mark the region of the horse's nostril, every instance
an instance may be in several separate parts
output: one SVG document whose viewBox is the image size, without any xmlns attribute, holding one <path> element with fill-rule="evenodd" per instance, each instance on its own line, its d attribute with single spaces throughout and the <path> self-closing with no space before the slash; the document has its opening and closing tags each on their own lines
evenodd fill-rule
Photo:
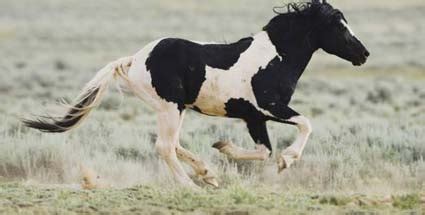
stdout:
<svg viewBox="0 0 425 215">
<path fill-rule="evenodd" d="M 364 56 L 369 57 L 370 55 L 370 54 L 367 50 L 364 52 Z"/>
</svg>

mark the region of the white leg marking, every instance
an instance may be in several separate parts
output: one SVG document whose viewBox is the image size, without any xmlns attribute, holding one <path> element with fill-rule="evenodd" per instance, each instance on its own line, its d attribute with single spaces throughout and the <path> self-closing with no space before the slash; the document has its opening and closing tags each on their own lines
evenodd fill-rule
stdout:
<svg viewBox="0 0 425 215">
<path fill-rule="evenodd" d="M 177 157 L 182 161 L 186 163 L 191 166 L 197 176 L 199 176 L 205 183 L 218 187 L 218 183 L 213 173 L 207 166 L 200 158 L 184 148 L 180 145 L 179 140 L 176 149 Z M 181 112 L 180 123 L 178 130 L 181 131 L 182 123 L 183 125 L 183 120 L 185 113 L 185 111 Z"/>
<path fill-rule="evenodd" d="M 227 156 L 232 159 L 239 160 L 267 160 L 270 154 L 270 150 L 266 147 L 263 145 L 256 145 L 256 149 L 254 150 L 247 150 L 242 148 L 235 145 L 230 142 L 218 142 L 213 145 L 214 149 L 215 148 L 219 150 L 219 151 Z"/>
<path fill-rule="evenodd" d="M 218 187 L 218 183 L 214 174 L 208 167 L 200 158 L 189 151 L 178 145 L 176 150 L 178 158 L 182 161 L 186 163 L 191 166 L 197 176 L 201 178 L 205 183 Z"/>
<path fill-rule="evenodd" d="M 304 149 L 308 139 L 312 131 L 312 127 L 310 122 L 307 117 L 301 116 L 297 116 L 287 120 L 290 122 L 296 123 L 296 125 L 299 131 L 299 133 L 294 143 L 282 152 L 278 157 L 278 162 L 279 172 L 280 172 L 286 168 L 289 168 L 292 163 L 300 158 Z"/>
<path fill-rule="evenodd" d="M 179 130 L 180 125 L 181 127 L 181 116 L 177 108 L 177 105 L 168 105 L 167 111 L 163 111 L 158 113 L 158 138 L 156 144 L 156 148 L 159 153 L 166 163 L 170 169 L 176 181 L 184 186 L 195 187 L 196 186 L 184 170 L 177 158 L 176 150 L 178 146 Z"/>
</svg>

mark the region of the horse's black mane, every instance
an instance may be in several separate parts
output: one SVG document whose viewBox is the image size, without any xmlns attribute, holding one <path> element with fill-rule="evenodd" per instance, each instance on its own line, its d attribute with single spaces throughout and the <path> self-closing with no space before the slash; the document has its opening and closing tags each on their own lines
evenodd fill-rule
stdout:
<svg viewBox="0 0 425 215">
<path fill-rule="evenodd" d="M 295 2 L 289 3 L 283 6 L 278 6 L 273 8 L 273 11 L 278 15 L 288 16 L 292 15 L 301 16 L 310 16 L 318 12 L 324 17 L 327 18 L 336 13 L 340 13 L 342 14 L 339 10 L 335 9 L 328 3 L 326 1 L 320 2 L 320 0 L 313 0 L 310 2 Z"/>
<path fill-rule="evenodd" d="M 273 8 L 273 12 L 274 12 L 279 15 L 290 14 L 305 15 L 310 12 L 310 9 L 314 6 L 312 5 L 317 3 L 309 2 L 291 2 L 293 3 L 289 3 L 283 6 L 277 6 Z M 280 10 L 285 10 L 285 9 L 287 10 L 283 12 Z"/>
<path fill-rule="evenodd" d="M 345 19 L 342 13 L 338 10 L 333 8 L 330 4 L 325 1 L 321 2 L 320 0 L 313 0 L 309 2 L 295 2 L 289 3 L 283 6 L 278 6 L 273 8 L 273 11 L 278 15 L 274 18 L 273 18 L 269 24 L 263 28 L 265 30 L 273 26 L 275 24 L 291 18 L 289 17 L 315 17 L 315 23 L 318 24 L 324 23 L 329 21 L 329 18 L 336 14 L 341 14 L 341 17 Z"/>
</svg>

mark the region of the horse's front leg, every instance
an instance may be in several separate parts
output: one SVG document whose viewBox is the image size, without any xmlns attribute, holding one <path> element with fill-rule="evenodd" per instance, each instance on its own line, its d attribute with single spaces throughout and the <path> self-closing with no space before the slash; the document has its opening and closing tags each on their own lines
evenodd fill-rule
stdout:
<svg viewBox="0 0 425 215">
<path fill-rule="evenodd" d="M 278 121 L 289 124 L 297 126 L 299 132 L 294 143 L 287 148 L 282 151 L 277 157 L 278 171 L 281 172 L 285 169 L 290 167 L 296 160 L 300 159 L 306 144 L 312 131 L 312 127 L 310 122 L 308 118 L 299 114 L 290 108 L 286 107 L 278 112 L 282 113 L 282 117 Z"/>
</svg>

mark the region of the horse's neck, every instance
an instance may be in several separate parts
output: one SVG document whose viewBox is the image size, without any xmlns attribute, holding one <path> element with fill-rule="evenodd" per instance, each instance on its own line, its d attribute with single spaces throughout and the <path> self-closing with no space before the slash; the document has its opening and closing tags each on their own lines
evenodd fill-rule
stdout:
<svg viewBox="0 0 425 215">
<path fill-rule="evenodd" d="M 253 36 L 253 41 L 250 48 L 247 51 L 247 55 L 252 55 L 250 60 L 252 62 L 258 61 L 262 63 L 258 64 L 261 65 L 265 66 L 274 58 L 279 55 L 276 48 L 272 42 L 267 32 L 263 31 L 260 32 Z"/>
<path fill-rule="evenodd" d="M 282 68 L 286 70 L 285 73 L 289 73 L 298 80 L 304 71 L 310 61 L 313 54 L 318 48 L 314 38 L 314 33 L 312 30 L 311 23 L 307 20 L 295 17 L 285 20 L 279 24 L 266 29 L 267 34 L 271 42 L 274 46 L 281 59 Z"/>
</svg>

